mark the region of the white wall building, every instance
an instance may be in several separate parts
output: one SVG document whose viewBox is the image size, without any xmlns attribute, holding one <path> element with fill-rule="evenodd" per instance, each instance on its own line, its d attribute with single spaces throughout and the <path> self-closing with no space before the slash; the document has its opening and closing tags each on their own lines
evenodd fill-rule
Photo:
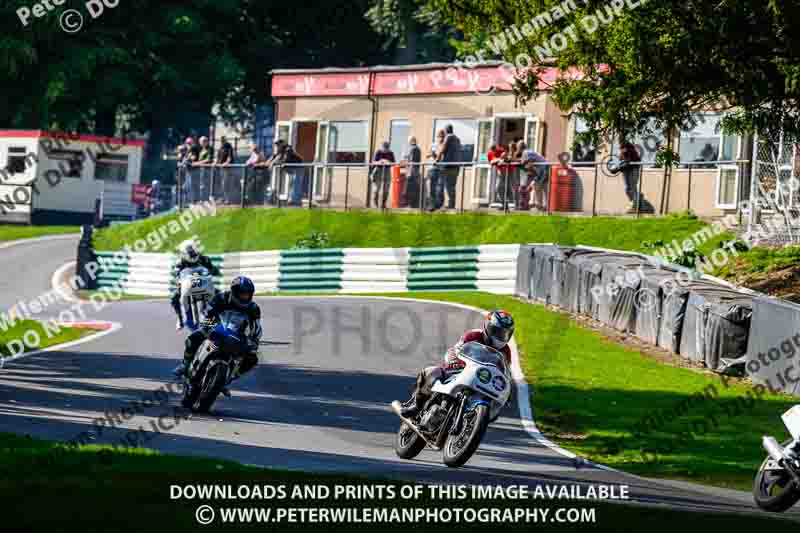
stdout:
<svg viewBox="0 0 800 533">
<path fill-rule="evenodd" d="M 102 200 L 103 215 L 107 218 L 133 218 L 137 208 L 131 201 L 132 186 L 140 182 L 144 140 L 137 140 L 29 130 L 0 130 L 0 222 L 9 222 L 43 224 L 74 224 L 89 223 L 93 220 L 97 203 Z"/>
</svg>

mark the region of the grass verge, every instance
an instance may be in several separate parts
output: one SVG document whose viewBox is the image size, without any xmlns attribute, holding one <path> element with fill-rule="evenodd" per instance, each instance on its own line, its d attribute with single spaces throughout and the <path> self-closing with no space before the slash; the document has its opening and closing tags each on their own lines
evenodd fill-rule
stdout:
<svg viewBox="0 0 800 533">
<path fill-rule="evenodd" d="M 0 360 L 11 355 L 16 355 L 19 351 L 19 343 L 23 344 L 23 353 L 29 352 L 72 341 L 93 333 L 91 329 L 62 327 L 57 331 L 52 328 L 46 329 L 40 322 L 32 320 L 22 320 L 16 322 L 15 326 L 7 327 L 4 331 L 0 331 Z M 28 343 L 22 342 L 24 338 Z"/>
<path fill-rule="evenodd" d="M 79 233 L 81 229 L 77 226 L 26 226 L 20 225 L 0 224 L 0 242 L 39 237 L 58 234 Z"/>
<path fill-rule="evenodd" d="M 325 486 L 334 491 L 336 486 L 391 485 L 399 495 L 401 483 L 348 476 L 260 469 L 216 459 L 170 456 L 147 450 L 116 448 L 92 445 L 71 448 L 52 442 L 0 433 L 0 494 L 6 508 L 15 510 L 3 517 L 3 531 L 56 531 L 68 533 L 94 531 L 137 532 L 149 530 L 195 533 L 199 528 L 194 515 L 199 506 L 207 504 L 216 509 L 215 530 L 224 529 L 270 531 L 322 529 L 332 531 L 408 530 L 412 524 L 341 523 L 313 524 L 308 522 L 267 524 L 253 520 L 249 523 L 222 524 L 220 507 L 271 509 L 274 517 L 278 509 L 297 508 L 316 508 L 441 509 L 492 508 L 513 511 L 522 508 L 550 509 L 550 520 L 555 516 L 555 508 L 596 509 L 592 530 L 611 531 L 646 530 L 650 532 L 671 532 L 680 527 L 705 527 L 728 531 L 750 531 L 759 526 L 783 524 L 772 517 L 690 513 L 667 509 L 613 504 L 599 501 L 490 500 L 486 499 L 433 500 L 426 492 L 420 499 L 405 500 L 398 498 L 319 499 L 295 497 L 295 488 Z M 258 498 L 225 500 L 173 498 L 173 486 L 208 485 L 230 486 L 236 495 L 239 485 L 262 488 L 283 486 L 285 499 Z M 586 530 L 587 523 L 550 523 L 503 524 L 506 529 L 557 531 L 562 532 Z M 415 525 L 433 531 L 452 531 L 455 524 L 423 524 Z"/>
<path fill-rule="evenodd" d="M 325 232 L 331 237 L 327 247 L 412 247 L 518 243 L 523 242 L 557 242 L 561 236 L 568 235 L 569 241 L 561 244 L 580 244 L 626 250 L 640 250 L 643 239 L 681 240 L 704 227 L 704 222 L 690 216 L 674 215 L 664 217 L 635 219 L 603 217 L 586 218 L 549 217 L 514 214 L 502 216 L 476 213 L 452 214 L 401 214 L 354 210 L 346 212 L 317 210 L 255 209 L 221 210 L 217 215 L 197 218 L 187 230 L 166 235 L 157 251 L 173 250 L 181 241 L 196 234 L 210 253 L 283 249 L 291 248 L 301 239 L 313 232 Z M 169 216 L 101 229 L 95 234 L 94 243 L 97 250 L 119 250 L 126 244 L 131 245 L 175 219 L 177 215 Z"/>
<path fill-rule="evenodd" d="M 796 402 L 796 398 L 767 392 L 757 400 L 751 399 L 752 387 L 746 382 L 725 381 L 712 373 L 667 365 L 651 357 L 608 340 L 599 333 L 581 326 L 567 315 L 510 297 L 468 292 L 396 293 L 388 296 L 421 298 L 467 304 L 484 309 L 504 308 L 514 315 L 518 325 L 515 336 L 519 347 L 522 367 L 528 381 L 533 385 L 532 402 L 536 422 L 544 434 L 565 448 L 594 461 L 639 475 L 690 481 L 743 490 L 750 490 L 754 475 L 765 455 L 760 442 L 761 436 L 771 434 L 780 440 L 787 434 L 779 416 Z M 634 432 L 651 414 L 663 419 L 656 429 Z M 696 396 L 705 393 L 705 400 Z"/>
</svg>

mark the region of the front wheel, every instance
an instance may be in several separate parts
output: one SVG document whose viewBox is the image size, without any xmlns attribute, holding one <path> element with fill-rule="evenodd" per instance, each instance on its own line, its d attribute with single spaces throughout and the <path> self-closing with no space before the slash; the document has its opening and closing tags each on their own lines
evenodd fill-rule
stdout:
<svg viewBox="0 0 800 533">
<path fill-rule="evenodd" d="M 228 373 L 227 365 L 220 363 L 212 364 L 206 370 L 202 384 L 202 388 L 193 410 L 200 413 L 207 413 L 226 384 Z"/>
<path fill-rule="evenodd" d="M 464 414 L 464 418 L 462 422 L 462 430 L 457 434 L 448 436 L 444 446 L 443 455 L 444 463 L 449 467 L 457 468 L 464 465 L 471 457 L 477 449 L 481 442 L 485 434 L 489 424 L 489 406 L 481 404 L 471 411 Z"/>
<path fill-rule="evenodd" d="M 396 454 L 401 458 L 409 460 L 415 457 L 425 448 L 426 444 L 424 440 L 407 424 L 403 423 L 398 431 L 396 436 L 395 447 Z"/>
<path fill-rule="evenodd" d="M 768 512 L 784 512 L 793 506 L 800 498 L 800 490 L 790 473 L 785 470 L 778 470 L 766 469 L 767 464 L 774 461 L 771 457 L 767 456 L 756 475 L 753 488 L 753 497 L 758 507 Z M 782 444 L 786 446 L 788 442 Z"/>
</svg>

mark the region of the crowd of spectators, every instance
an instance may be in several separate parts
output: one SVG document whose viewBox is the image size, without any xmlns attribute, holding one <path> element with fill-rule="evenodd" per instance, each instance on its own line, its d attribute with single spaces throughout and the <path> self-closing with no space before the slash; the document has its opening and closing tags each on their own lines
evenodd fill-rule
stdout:
<svg viewBox="0 0 800 533">
<path fill-rule="evenodd" d="M 234 148 L 223 135 L 217 153 L 204 135 L 196 142 L 190 136 L 178 148 L 178 168 L 180 188 L 184 202 L 193 202 L 211 197 L 223 204 L 238 205 L 245 193 L 248 202 L 275 204 L 282 191 L 289 206 L 300 206 L 311 183 L 310 169 L 303 166 L 303 160 L 290 144 L 281 139 L 275 141 L 271 156 L 267 157 L 256 143 L 250 144 L 250 153 L 242 168 L 231 169 L 235 159 Z M 459 177 L 462 173 L 464 148 L 452 125 L 448 124 L 436 132 L 435 139 L 425 157 L 415 137 L 409 137 L 404 153 L 396 155 L 388 141 L 383 141 L 369 163 L 369 199 L 374 207 L 386 209 L 395 176 L 400 178 L 398 195 L 400 207 L 421 208 L 431 211 L 456 208 Z M 543 156 L 527 146 L 522 139 L 516 139 L 507 146 L 492 144 L 486 156 L 491 168 L 490 205 L 505 210 L 513 205 L 516 210 L 546 210 L 549 169 Z M 281 180 L 271 179 L 271 171 L 281 168 Z M 626 175 L 626 192 L 631 192 L 633 185 Z"/>
</svg>

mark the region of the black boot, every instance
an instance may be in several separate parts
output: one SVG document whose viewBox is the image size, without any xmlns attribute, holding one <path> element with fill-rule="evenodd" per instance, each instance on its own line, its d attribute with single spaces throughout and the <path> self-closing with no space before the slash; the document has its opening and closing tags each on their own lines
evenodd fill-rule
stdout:
<svg viewBox="0 0 800 533">
<path fill-rule="evenodd" d="M 413 418 L 422 410 L 427 400 L 427 398 L 415 391 L 412 396 L 403 406 L 401 410 L 401 415 L 405 418 Z"/>
</svg>

